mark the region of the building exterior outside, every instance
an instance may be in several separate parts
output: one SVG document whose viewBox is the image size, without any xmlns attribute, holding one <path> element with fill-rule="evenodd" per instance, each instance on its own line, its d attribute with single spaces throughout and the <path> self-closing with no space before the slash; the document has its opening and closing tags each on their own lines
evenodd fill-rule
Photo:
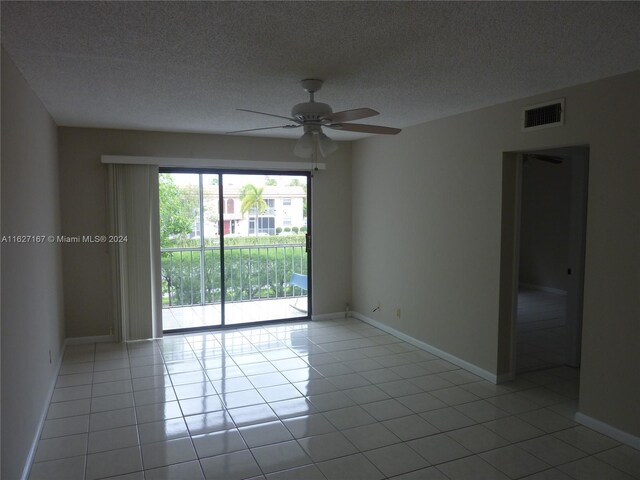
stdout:
<svg viewBox="0 0 640 480">
<path fill-rule="evenodd" d="M 275 235 L 278 229 L 306 227 L 307 221 L 304 208 L 306 193 L 302 186 L 263 186 L 262 197 L 266 204 L 266 209 L 257 215 L 255 207 L 244 213 L 241 209 L 242 201 L 242 186 L 230 185 L 224 185 L 225 196 L 223 200 L 224 222 L 224 234 L 231 236 Z M 203 185 L 203 200 L 204 212 L 203 225 L 205 238 L 217 237 L 219 233 L 218 224 L 219 220 L 218 193 L 218 185 Z M 196 217 L 194 221 L 194 229 L 193 236 L 200 236 L 200 218 Z"/>
</svg>

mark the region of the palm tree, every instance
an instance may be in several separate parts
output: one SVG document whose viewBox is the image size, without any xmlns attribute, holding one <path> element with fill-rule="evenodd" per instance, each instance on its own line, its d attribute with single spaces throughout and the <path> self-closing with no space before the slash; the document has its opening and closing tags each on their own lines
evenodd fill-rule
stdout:
<svg viewBox="0 0 640 480">
<path fill-rule="evenodd" d="M 247 184 L 242 187 L 240 198 L 241 200 L 241 211 L 243 215 L 255 207 L 255 234 L 258 235 L 258 216 L 267 210 L 267 204 L 263 197 L 263 187 L 259 188 L 251 184 Z"/>
</svg>

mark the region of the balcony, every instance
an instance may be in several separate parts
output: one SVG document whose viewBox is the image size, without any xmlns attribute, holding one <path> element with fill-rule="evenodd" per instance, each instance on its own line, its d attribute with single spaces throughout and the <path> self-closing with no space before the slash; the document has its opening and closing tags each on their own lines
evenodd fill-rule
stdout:
<svg viewBox="0 0 640 480">
<path fill-rule="evenodd" d="M 225 325 L 234 325 L 271 320 L 307 317 L 307 292 L 299 287 L 290 285 L 289 281 L 293 273 L 307 274 L 307 256 L 304 243 L 285 243 L 274 245 L 232 245 L 224 247 L 224 287 L 222 281 L 221 252 L 219 246 L 166 248 L 161 250 L 163 307 L 163 328 L 167 330 L 221 325 L 222 300 L 224 288 Z"/>
</svg>

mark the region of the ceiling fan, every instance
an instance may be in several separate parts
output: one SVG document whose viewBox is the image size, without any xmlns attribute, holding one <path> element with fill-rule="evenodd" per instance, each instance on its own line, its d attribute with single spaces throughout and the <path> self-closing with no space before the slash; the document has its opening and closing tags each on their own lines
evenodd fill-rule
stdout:
<svg viewBox="0 0 640 480">
<path fill-rule="evenodd" d="M 244 109 L 236 110 L 284 119 L 293 123 L 283 125 L 248 129 L 229 132 L 229 134 L 253 131 L 283 128 L 290 129 L 303 127 L 304 132 L 294 148 L 294 155 L 304 158 L 311 158 L 319 152 L 322 157 L 328 156 L 337 149 L 337 144 L 322 131 L 323 127 L 335 130 L 377 134 L 388 134 L 395 135 L 402 129 L 367 124 L 347 123 L 352 121 L 372 117 L 380 113 L 370 108 L 362 108 L 333 112 L 331 107 L 326 103 L 315 102 L 314 95 L 321 87 L 324 81 L 316 79 L 305 79 L 300 82 L 304 90 L 308 92 L 310 97 L 308 102 L 296 104 L 292 109 L 290 117 Z"/>
</svg>

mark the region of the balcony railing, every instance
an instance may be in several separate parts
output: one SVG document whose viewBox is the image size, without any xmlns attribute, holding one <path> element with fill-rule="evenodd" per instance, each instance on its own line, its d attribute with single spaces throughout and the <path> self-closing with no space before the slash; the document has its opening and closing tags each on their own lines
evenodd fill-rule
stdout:
<svg viewBox="0 0 640 480">
<path fill-rule="evenodd" d="M 224 246 L 224 285 L 226 302 L 238 302 L 301 296 L 307 294 L 301 288 L 289 285 L 292 273 L 307 274 L 307 258 L 304 244 L 293 244 L 231 246 Z M 206 247 L 184 248 L 161 248 L 163 307 L 213 304 L 221 302 L 222 296 L 221 254 L 220 247 Z"/>
</svg>

